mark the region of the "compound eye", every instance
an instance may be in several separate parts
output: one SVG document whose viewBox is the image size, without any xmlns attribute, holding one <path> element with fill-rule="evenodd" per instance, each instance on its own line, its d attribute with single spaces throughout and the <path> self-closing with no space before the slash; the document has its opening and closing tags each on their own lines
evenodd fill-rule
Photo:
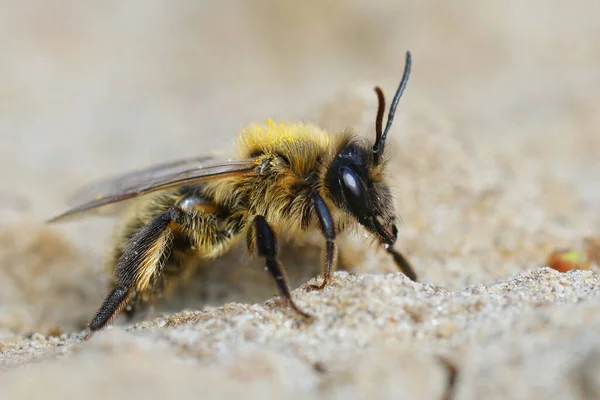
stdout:
<svg viewBox="0 0 600 400">
<path fill-rule="evenodd" d="M 341 167 L 341 175 L 343 183 L 346 189 L 355 197 L 361 197 L 362 192 L 361 185 L 358 178 L 354 172 L 350 168 L 346 167 Z"/>
<path fill-rule="evenodd" d="M 340 181 L 344 195 L 349 206 L 353 211 L 358 212 L 363 211 L 368 209 L 368 200 L 362 183 L 359 178 L 351 168 L 347 167 L 342 167 L 340 170 Z"/>
</svg>

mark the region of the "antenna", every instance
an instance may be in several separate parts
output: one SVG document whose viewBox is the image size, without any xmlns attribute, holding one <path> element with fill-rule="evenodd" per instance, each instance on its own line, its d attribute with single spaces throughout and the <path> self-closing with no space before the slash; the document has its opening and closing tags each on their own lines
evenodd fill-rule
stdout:
<svg viewBox="0 0 600 400">
<path fill-rule="evenodd" d="M 385 106 L 385 99 L 382 90 L 378 87 L 374 88 L 378 98 L 378 109 L 376 121 L 376 140 L 373 147 L 373 151 L 375 158 L 375 162 L 378 163 L 380 157 L 384 150 L 385 142 L 388 133 L 392 125 L 397 106 L 407 84 L 410 75 L 412 59 L 410 51 L 407 51 L 404 72 L 399 86 L 395 94 L 389 109 L 385 131 L 381 132 L 383 113 Z"/>
</svg>

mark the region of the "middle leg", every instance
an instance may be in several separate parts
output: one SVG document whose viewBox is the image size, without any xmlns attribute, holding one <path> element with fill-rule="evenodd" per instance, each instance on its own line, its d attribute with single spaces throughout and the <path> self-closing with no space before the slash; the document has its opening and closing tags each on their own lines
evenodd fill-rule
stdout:
<svg viewBox="0 0 600 400">
<path fill-rule="evenodd" d="M 301 310 L 292 299 L 290 290 L 284 268 L 277 259 L 277 247 L 275 235 L 263 216 L 258 215 L 254 219 L 254 225 L 253 230 L 254 236 L 253 240 L 249 241 L 250 246 L 255 242 L 259 255 L 266 258 L 266 265 L 265 269 L 271 274 L 279 290 L 280 294 L 297 313 L 307 318 L 312 318 L 312 316 Z"/>
</svg>

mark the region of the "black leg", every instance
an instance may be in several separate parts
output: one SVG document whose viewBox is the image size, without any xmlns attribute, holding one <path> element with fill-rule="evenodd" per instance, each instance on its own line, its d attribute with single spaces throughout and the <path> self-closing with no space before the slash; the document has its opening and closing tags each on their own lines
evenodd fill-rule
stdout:
<svg viewBox="0 0 600 400">
<path fill-rule="evenodd" d="M 392 255 L 393 258 L 400 271 L 404 273 L 407 277 L 413 281 L 417 282 L 417 276 L 414 270 L 411 265 L 402 254 L 398 252 L 391 247 L 387 247 L 387 252 Z"/>
<path fill-rule="evenodd" d="M 114 274 L 115 284 L 88 326 L 90 333 L 101 329 L 119 315 L 135 291 L 145 290 L 160 267 L 160 261 L 170 238 L 169 224 L 180 216 L 182 211 L 174 207 L 154 217 L 137 232 L 133 236 L 119 259 Z"/>
<path fill-rule="evenodd" d="M 88 337 L 93 332 L 103 328 L 123 311 L 131 317 L 134 313 L 136 306 L 141 306 L 172 289 L 185 270 L 180 264 L 174 265 L 180 262 L 173 254 L 180 250 L 186 251 L 193 248 L 207 252 L 219 245 L 224 246 L 231 238 L 232 232 L 223 228 L 214 214 L 215 206 L 200 195 L 193 189 L 178 203 L 153 217 L 128 239 L 128 244 L 120 255 L 116 255 L 112 289 L 88 326 Z"/>
<path fill-rule="evenodd" d="M 337 248 L 334 241 L 335 239 L 335 229 L 333 219 L 327 206 L 321 196 L 315 192 L 312 197 L 313 202 L 320 224 L 321 231 L 326 240 L 325 255 L 325 260 L 322 274 L 323 282 L 319 285 L 311 285 L 307 288 L 310 290 L 322 290 L 329 283 L 332 270 L 334 266 L 337 253 Z"/>
<path fill-rule="evenodd" d="M 272 276 L 276 284 L 281 295 L 296 312 L 305 317 L 311 318 L 311 316 L 298 308 L 292 299 L 285 271 L 277 259 L 276 239 L 272 230 L 263 216 L 256 216 L 254 219 L 254 230 L 257 250 L 259 255 L 266 258 L 266 268 Z"/>
</svg>

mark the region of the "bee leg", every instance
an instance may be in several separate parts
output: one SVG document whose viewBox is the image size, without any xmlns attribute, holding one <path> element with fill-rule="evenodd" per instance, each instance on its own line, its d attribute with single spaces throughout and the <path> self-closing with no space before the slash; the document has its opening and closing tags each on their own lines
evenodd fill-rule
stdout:
<svg viewBox="0 0 600 400">
<path fill-rule="evenodd" d="M 151 279 L 160 267 L 160 262 L 169 244 L 172 234 L 169 225 L 183 216 L 184 212 L 175 206 L 154 217 L 150 221 L 134 234 L 119 259 L 114 274 L 115 282 L 114 287 L 108 295 L 88 326 L 88 332 L 86 339 L 93 332 L 101 329 L 120 314 L 136 291 L 143 290 L 147 288 Z"/>
<path fill-rule="evenodd" d="M 393 257 L 394 261 L 401 272 L 405 274 L 410 280 L 417 282 L 417 276 L 413 268 L 406 258 L 399 252 L 395 251 L 391 246 L 387 248 L 387 252 Z"/>
<path fill-rule="evenodd" d="M 259 255 L 266 258 L 266 265 L 265 269 L 269 271 L 276 283 L 280 294 L 297 313 L 307 318 L 312 318 L 310 315 L 299 309 L 292 299 L 290 290 L 285 271 L 283 267 L 277 259 L 276 238 L 271 228 L 266 221 L 264 217 L 259 215 L 254 218 L 254 230 L 257 249 Z"/>
<path fill-rule="evenodd" d="M 317 193 L 313 193 L 312 199 L 320 224 L 321 231 L 326 240 L 325 259 L 322 275 L 323 281 L 320 285 L 312 285 L 308 286 L 307 290 L 321 290 L 325 288 L 329 282 L 330 278 L 337 256 L 337 247 L 335 243 L 335 229 L 333 219 L 327 206 L 321 196 Z"/>
</svg>

